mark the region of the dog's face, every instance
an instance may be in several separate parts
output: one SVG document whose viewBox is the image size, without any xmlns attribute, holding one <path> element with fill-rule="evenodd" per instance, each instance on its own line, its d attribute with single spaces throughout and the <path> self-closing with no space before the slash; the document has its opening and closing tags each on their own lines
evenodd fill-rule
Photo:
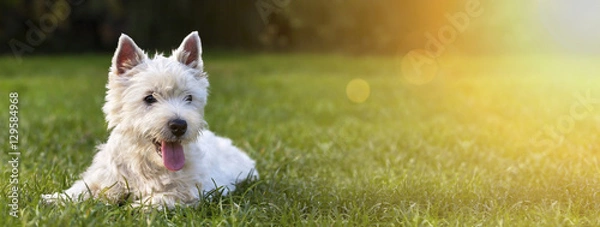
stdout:
<svg viewBox="0 0 600 227">
<path fill-rule="evenodd" d="M 141 156 L 149 156 L 149 160 L 162 163 L 166 168 L 172 171 L 177 171 L 184 167 L 185 158 L 183 145 L 196 141 L 199 134 L 206 124 L 203 118 L 204 107 L 206 104 L 208 84 L 207 77 L 203 70 L 200 39 L 197 32 L 193 32 L 183 40 L 179 48 L 168 58 L 158 55 L 151 59 L 126 35 L 121 35 L 110 69 L 106 102 L 103 108 L 109 128 L 135 140 L 140 146 L 149 148 L 142 151 Z"/>
</svg>

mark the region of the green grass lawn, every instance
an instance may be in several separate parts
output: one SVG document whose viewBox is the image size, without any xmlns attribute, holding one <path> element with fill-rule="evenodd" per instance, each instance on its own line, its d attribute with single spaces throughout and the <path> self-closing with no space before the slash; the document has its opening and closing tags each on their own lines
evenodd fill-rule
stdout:
<svg viewBox="0 0 600 227">
<path fill-rule="evenodd" d="M 479 226 L 600 226 L 600 152 L 598 143 L 600 127 L 600 86 L 598 59 L 528 57 L 468 58 L 445 59 L 438 75 L 429 83 L 419 86 L 406 83 L 398 70 L 399 60 L 389 57 L 347 57 L 332 55 L 256 55 L 223 53 L 204 57 L 212 89 L 205 115 L 212 131 L 230 138 L 256 160 L 261 179 L 242 186 L 235 194 L 211 201 L 205 201 L 197 208 L 178 208 L 174 210 L 144 212 L 127 206 L 107 205 L 95 201 L 58 206 L 40 204 L 40 195 L 67 189 L 90 163 L 95 152 L 94 146 L 106 140 L 108 134 L 101 110 L 103 102 L 110 56 L 26 57 L 20 65 L 9 57 L 0 58 L 0 115 L 1 123 L 0 138 L 3 173 L 0 178 L 3 191 L 0 218 L 5 226 L 25 225 L 58 226 L 98 225 L 141 226 L 265 225 L 288 226 L 306 225 L 323 226 L 342 225 Z M 19 93 L 19 219 L 9 215 L 10 175 L 8 136 L 9 94 L 12 90 Z M 352 103 L 346 95 L 346 84 L 357 77 L 369 83 L 370 95 L 364 103 Z M 586 105 L 581 106 L 578 96 L 591 96 L 592 100 Z"/>
</svg>

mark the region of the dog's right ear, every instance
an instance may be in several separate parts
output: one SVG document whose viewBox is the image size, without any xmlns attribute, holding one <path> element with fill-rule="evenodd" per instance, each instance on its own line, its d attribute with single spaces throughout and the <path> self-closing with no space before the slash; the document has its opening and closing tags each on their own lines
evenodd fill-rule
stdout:
<svg viewBox="0 0 600 227">
<path fill-rule="evenodd" d="M 111 71 L 116 75 L 122 75 L 136 66 L 143 62 L 147 57 L 145 53 L 140 49 L 130 37 L 122 33 L 118 42 L 118 46 L 113 57 L 112 62 Z"/>
</svg>

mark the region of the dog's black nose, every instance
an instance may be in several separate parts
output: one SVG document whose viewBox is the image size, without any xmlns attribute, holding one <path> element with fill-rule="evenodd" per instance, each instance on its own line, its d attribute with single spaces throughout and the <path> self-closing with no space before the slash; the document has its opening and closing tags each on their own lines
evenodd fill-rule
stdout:
<svg viewBox="0 0 600 227">
<path fill-rule="evenodd" d="M 181 136 L 186 133 L 187 127 L 187 122 L 184 120 L 180 119 L 176 119 L 174 120 L 170 120 L 168 124 L 169 128 L 174 135 L 177 136 Z"/>
</svg>

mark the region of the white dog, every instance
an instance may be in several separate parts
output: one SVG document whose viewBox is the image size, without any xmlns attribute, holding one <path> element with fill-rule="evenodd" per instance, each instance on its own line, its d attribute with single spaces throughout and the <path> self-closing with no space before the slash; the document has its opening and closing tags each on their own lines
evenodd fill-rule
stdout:
<svg viewBox="0 0 600 227">
<path fill-rule="evenodd" d="M 106 144 L 100 145 L 91 165 L 74 185 L 62 193 L 43 195 L 43 201 L 50 203 L 68 200 L 79 201 L 94 197 L 112 203 L 118 203 L 132 198 L 134 206 L 145 205 L 172 208 L 177 204 L 196 204 L 204 193 L 217 189 L 223 189 L 223 193 L 235 190 L 235 184 L 248 178 L 258 179 L 258 174 L 255 170 L 255 162 L 239 149 L 231 144 L 231 140 L 220 137 L 207 130 L 203 115 L 207 100 L 209 83 L 203 69 L 201 42 L 197 32 L 191 32 L 169 58 L 158 54 L 151 59 L 126 35 L 121 35 L 116 51 L 113 57 L 108 79 L 106 101 L 103 110 L 111 133 Z"/>
</svg>

